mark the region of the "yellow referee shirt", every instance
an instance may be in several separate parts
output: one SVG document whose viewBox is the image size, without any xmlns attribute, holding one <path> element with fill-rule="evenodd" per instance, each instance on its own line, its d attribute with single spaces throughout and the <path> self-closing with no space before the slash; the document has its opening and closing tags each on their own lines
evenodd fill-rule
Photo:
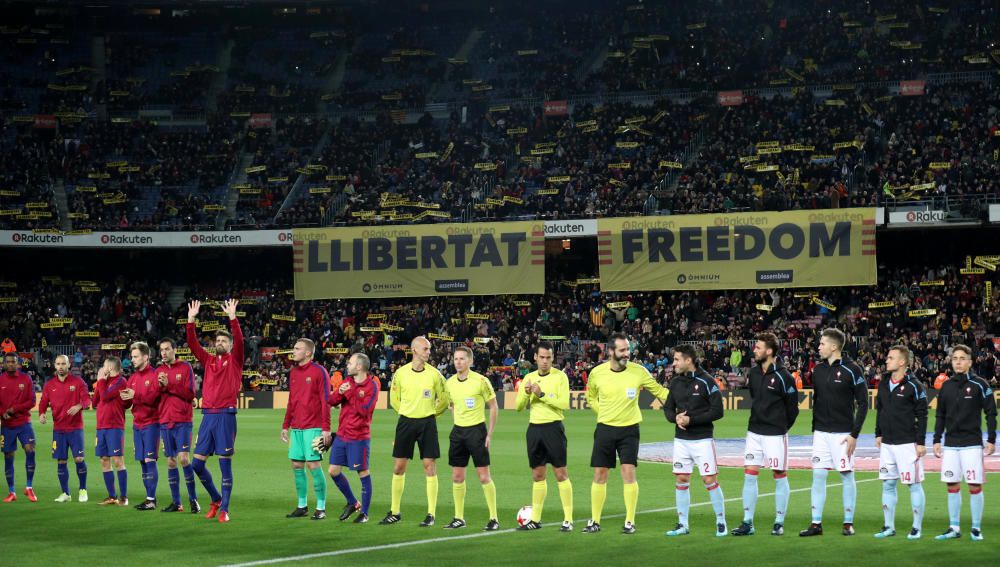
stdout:
<svg viewBox="0 0 1000 567">
<path fill-rule="evenodd" d="M 484 413 L 486 402 L 496 398 L 495 392 L 489 380 L 482 375 L 470 370 L 465 380 L 460 380 L 457 374 L 450 377 L 445 384 L 447 394 L 454 408 L 454 425 L 465 427 L 481 424 L 486 421 Z"/>
<path fill-rule="evenodd" d="M 587 400 L 590 405 L 598 414 L 597 422 L 616 427 L 624 427 L 642 422 L 642 415 L 638 406 L 639 392 L 643 387 L 657 398 L 664 400 L 668 397 L 668 390 L 656 382 L 644 367 L 632 362 L 627 363 L 627 367 L 618 372 L 612 370 L 610 362 L 606 362 L 597 366 L 592 370 L 588 381 Z"/>
<path fill-rule="evenodd" d="M 520 411 L 530 404 L 529 424 L 541 424 L 564 420 L 564 410 L 569 409 L 569 383 L 567 375 L 561 370 L 553 368 L 546 375 L 541 375 L 537 370 L 526 375 L 517 394 L 516 409 Z M 527 393 L 524 384 L 531 382 L 539 385 L 544 396 L 540 397 Z"/>
<path fill-rule="evenodd" d="M 445 383 L 443 375 L 434 367 L 426 363 L 420 372 L 413 370 L 412 363 L 408 363 L 395 371 L 391 384 L 389 399 L 391 407 L 401 415 L 413 419 L 417 419 L 440 414 L 447 408 L 447 395 L 445 391 Z"/>
</svg>

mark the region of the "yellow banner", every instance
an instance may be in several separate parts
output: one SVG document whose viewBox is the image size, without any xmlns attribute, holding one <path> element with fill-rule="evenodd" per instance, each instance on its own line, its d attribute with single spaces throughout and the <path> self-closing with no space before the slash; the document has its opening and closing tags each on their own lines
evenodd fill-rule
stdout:
<svg viewBox="0 0 1000 567">
<path fill-rule="evenodd" d="M 790 211 L 780 213 L 720 214 L 598 219 L 598 250 L 602 291 L 644 291 L 686 289 L 755 289 L 829 286 L 872 285 L 876 283 L 875 240 L 864 236 L 865 229 L 874 229 L 875 208 L 855 208 L 828 212 Z"/>
<path fill-rule="evenodd" d="M 411 297 L 445 295 L 544 294 L 544 228 L 541 222 L 528 222 L 451 224 L 315 229 L 294 230 L 293 267 L 296 299 Z"/>
<path fill-rule="evenodd" d="M 936 309 L 922 309 L 918 310 L 912 310 L 908 312 L 908 317 L 918 317 L 933 316 L 937 314 Z"/>
<path fill-rule="evenodd" d="M 449 342 L 454 341 L 454 336 L 435 334 L 437 333 L 429 333 L 427 336 L 428 338 L 433 339 L 441 340 Z"/>
<path fill-rule="evenodd" d="M 126 344 L 119 343 L 117 344 L 101 344 L 101 350 L 124 350 L 129 346 Z"/>
<path fill-rule="evenodd" d="M 868 308 L 871 309 L 890 308 L 895 306 L 897 304 L 893 301 L 883 301 L 881 302 L 871 302 L 868 304 Z"/>
<path fill-rule="evenodd" d="M 830 310 L 832 311 L 836 311 L 837 307 L 831 303 L 821 300 L 817 297 L 813 297 L 811 301 L 815 304 Z"/>
<path fill-rule="evenodd" d="M 295 322 L 296 318 L 292 315 L 272 314 L 271 317 L 274 320 L 291 322 Z"/>
</svg>

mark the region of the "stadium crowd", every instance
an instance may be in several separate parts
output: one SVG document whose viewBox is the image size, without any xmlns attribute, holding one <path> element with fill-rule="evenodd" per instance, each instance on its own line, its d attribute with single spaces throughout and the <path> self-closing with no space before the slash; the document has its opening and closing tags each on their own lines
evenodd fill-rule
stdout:
<svg viewBox="0 0 1000 567">
<path fill-rule="evenodd" d="M 794 2 L 749 2 L 723 12 L 692 4 L 593 3 L 589 10 L 539 15 L 528 3 L 415 17 L 406 11 L 334 12 L 322 26 L 304 17 L 277 18 L 275 33 L 263 33 L 249 23 L 232 21 L 221 35 L 192 20 L 172 22 L 169 32 L 139 17 L 124 29 L 90 30 L 20 14 L 0 41 L 5 183 L 0 227 L 21 229 L 172 230 L 411 222 L 421 209 L 382 206 L 385 192 L 402 201 L 439 207 L 421 222 L 455 219 L 837 208 L 927 197 L 997 196 L 997 87 L 989 77 L 926 84 L 923 96 L 889 96 L 896 82 L 948 71 L 978 71 L 996 55 L 992 38 L 1000 12 L 986 1 L 967 0 L 932 10 L 893 0 L 865 4 L 831 0 L 808 9 Z M 431 101 L 468 105 L 445 119 L 420 114 Z M 543 114 L 540 101 L 580 96 L 564 116 Z M 136 114 L 140 109 L 199 116 L 183 126 Z M 716 89 L 757 88 L 742 95 L 742 105 L 719 107 Z M 105 35 L 105 56 L 98 62 L 87 45 L 94 34 Z M 66 191 L 69 219 L 63 219 L 52 191 Z M 617 102 L 606 93 L 638 92 L 639 99 Z M 669 99 L 650 95 L 672 89 L 695 89 Z M 955 204 L 975 218 L 979 201 Z M 374 122 L 342 116 L 373 111 Z M 833 84 L 833 90 L 797 88 Z M 328 92 L 338 75 L 342 89 Z"/>
<path fill-rule="evenodd" d="M 444 338 L 433 340 L 433 362 L 446 372 L 452 349 L 462 343 L 476 350 L 476 368 L 489 376 L 497 390 L 511 388 L 531 366 L 532 345 L 545 336 L 557 344 L 557 364 L 567 372 L 575 389 L 584 387 L 589 369 L 604 357 L 603 344 L 609 334 L 620 330 L 633 338 L 633 359 L 647 367 L 660 382 L 668 382 L 672 371 L 671 347 L 688 341 L 703 349 L 703 366 L 731 387 L 741 387 L 752 362 L 752 336 L 767 329 L 781 337 L 781 359 L 808 387 L 817 358 L 818 330 L 835 325 L 849 335 L 848 353 L 859 362 L 872 386 L 880 380 L 888 347 L 901 340 L 916 353 L 915 377 L 931 386 L 947 368 L 948 347 L 955 342 L 975 345 L 974 369 L 983 376 L 994 378 L 1000 352 L 990 337 L 1000 334 L 1000 310 L 984 304 L 985 276 L 961 275 L 952 265 L 894 270 L 874 288 L 827 288 L 816 297 L 835 311 L 816 302 L 808 291 L 675 292 L 600 294 L 595 284 L 563 279 L 551 279 L 545 296 L 424 298 L 409 300 L 295 301 L 287 283 L 261 280 L 195 285 L 187 290 L 187 298 L 241 298 L 241 319 L 247 337 L 246 388 L 283 388 L 287 364 L 285 352 L 298 336 L 313 338 L 326 354 L 320 360 L 332 373 L 343 372 L 348 352 L 363 350 L 373 359 L 373 370 L 385 382 L 407 358 L 405 350 L 414 336 L 431 333 Z M 39 281 L 15 282 L 18 287 L 6 290 L 18 302 L 0 303 L 0 335 L 18 345 L 42 345 L 32 366 L 35 377 L 48 376 L 53 354 L 75 354 L 75 369 L 91 380 L 87 370 L 103 356 L 100 344 L 122 344 L 165 337 L 180 339 L 185 305 L 171 306 L 163 282 L 133 281 L 76 282 L 49 278 Z M 937 309 L 934 316 L 912 317 L 910 310 Z M 868 306 L 880 302 L 894 302 L 890 307 Z M 89 330 L 100 337 L 78 337 Z M 202 319 L 213 321 L 205 307 Z"/>
</svg>

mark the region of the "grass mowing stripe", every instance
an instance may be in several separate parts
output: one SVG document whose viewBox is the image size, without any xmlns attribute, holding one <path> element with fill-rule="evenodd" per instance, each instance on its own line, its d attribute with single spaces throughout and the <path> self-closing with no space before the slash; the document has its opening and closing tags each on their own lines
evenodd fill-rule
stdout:
<svg viewBox="0 0 1000 567">
<path fill-rule="evenodd" d="M 441 537 L 348 549 L 255 561 L 225 565 L 222 567 L 247 567 L 316 559 L 352 554 L 378 551 L 443 542 L 451 542 L 512 533 L 518 530 L 512 528 L 491 532 L 480 532 L 466 535 Z M 675 510 L 677 506 L 637 511 L 637 515 L 642 514 L 657 513 Z M 692 508 L 710 505 L 711 501 L 705 501 L 690 504 Z M 806 487 L 790 490 L 790 493 L 809 491 L 812 487 Z M 877 477 L 855 481 L 859 484 L 878 480 Z M 742 496 L 725 499 L 726 502 L 742 501 Z M 624 514 L 607 515 L 603 518 L 624 518 Z M 774 492 L 761 494 L 757 498 L 775 496 Z M 842 483 L 836 483 L 828 486 L 842 486 Z"/>
</svg>

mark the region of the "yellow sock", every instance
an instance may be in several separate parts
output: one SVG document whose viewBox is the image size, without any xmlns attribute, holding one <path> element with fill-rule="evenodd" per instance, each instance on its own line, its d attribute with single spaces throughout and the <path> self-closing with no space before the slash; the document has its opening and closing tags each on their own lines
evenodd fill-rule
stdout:
<svg viewBox="0 0 1000 567">
<path fill-rule="evenodd" d="M 573 521 L 573 486 L 568 478 L 565 480 L 557 483 L 564 514 L 564 521 L 572 523 Z"/>
<path fill-rule="evenodd" d="M 482 485 L 483 491 L 490 515 L 489 518 L 498 520 L 496 494 L 496 488 L 494 483 L 491 478 L 490 482 Z"/>
<path fill-rule="evenodd" d="M 533 482 L 532 491 L 532 507 L 531 520 L 535 522 L 540 522 L 542 517 L 542 513 L 547 492 L 547 481 L 545 480 Z"/>
<path fill-rule="evenodd" d="M 464 481 L 461 483 L 453 483 L 453 493 L 455 513 L 455 518 L 460 519 L 464 519 L 464 512 L 466 492 L 466 485 Z"/>
<path fill-rule="evenodd" d="M 629 523 L 634 523 L 635 519 L 638 498 L 639 488 L 637 482 L 633 483 L 628 483 L 624 484 L 624 497 L 626 512 L 626 516 L 625 521 Z"/>
<path fill-rule="evenodd" d="M 426 476 L 426 489 L 428 505 L 428 514 L 436 516 L 436 509 L 438 494 L 438 476 Z"/>
<path fill-rule="evenodd" d="M 592 483 L 591 492 L 592 513 L 591 518 L 595 523 L 600 523 L 604 504 L 606 499 L 607 489 L 607 484 L 602 484 Z"/>
<path fill-rule="evenodd" d="M 390 509 L 391 513 L 396 515 L 400 514 L 401 501 L 405 485 L 405 473 L 400 475 L 393 474 L 391 486 L 391 505 Z"/>
</svg>

